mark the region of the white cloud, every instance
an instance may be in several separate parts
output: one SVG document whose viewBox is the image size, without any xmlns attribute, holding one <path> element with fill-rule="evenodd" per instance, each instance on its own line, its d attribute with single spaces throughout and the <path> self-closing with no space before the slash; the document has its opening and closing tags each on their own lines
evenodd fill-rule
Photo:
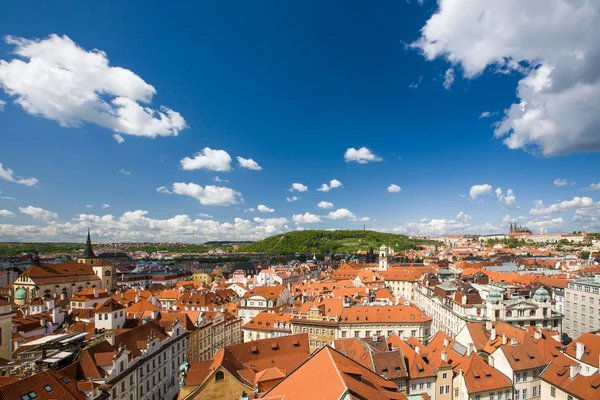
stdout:
<svg viewBox="0 0 600 400">
<path fill-rule="evenodd" d="M 257 206 L 257 210 L 260 212 L 265 213 L 271 213 L 275 211 L 275 210 L 264 205 L 261 204 Z"/>
<path fill-rule="evenodd" d="M 19 212 L 30 216 L 35 219 L 39 219 L 47 222 L 59 219 L 58 218 L 58 214 L 38 207 L 29 206 L 27 207 L 19 207 Z"/>
<path fill-rule="evenodd" d="M 110 66 L 106 53 L 99 50 L 86 51 L 66 36 L 51 35 L 44 40 L 32 40 L 10 36 L 4 37 L 7 43 L 14 46 L 14 53 L 17 57 L 9 61 L 0 60 L 0 87 L 10 95 L 15 97 L 15 102 L 31 115 L 41 115 L 66 127 L 79 126 L 85 122 L 95 124 L 112 130 L 121 134 L 150 137 L 163 136 L 175 136 L 187 126 L 184 118 L 177 112 L 162 106 L 160 111 L 147 107 L 156 93 L 155 88 L 128 69 Z"/>
<path fill-rule="evenodd" d="M 176 194 L 188 196 L 197 199 L 202 205 L 215 205 L 226 206 L 243 202 L 243 200 L 240 193 L 230 188 L 210 185 L 203 187 L 194 183 L 184 183 L 178 182 L 173 184 L 172 191 Z"/>
<path fill-rule="evenodd" d="M 111 206 L 108 204 L 103 204 L 101 205 L 102 209 L 110 208 L 109 207 Z"/>
<path fill-rule="evenodd" d="M 510 148 L 538 151 L 547 156 L 578 152 L 600 151 L 600 136 L 598 132 L 600 122 L 600 71 L 597 67 L 600 56 L 600 49 L 596 39 L 600 22 L 600 9 L 596 1 L 494 0 L 485 1 L 475 0 L 440 0 L 438 9 L 421 30 L 421 38 L 411 45 L 421 50 L 428 60 L 443 56 L 454 65 L 461 65 L 466 78 L 474 78 L 489 68 L 495 71 L 509 73 L 516 72 L 523 75 L 517 87 L 518 100 L 505 110 L 504 119 L 496 126 L 494 134 Z"/>
<path fill-rule="evenodd" d="M 251 213 L 255 211 L 255 209 L 253 208 L 247 208 L 249 209 L 245 209 L 244 212 L 249 212 Z"/>
<path fill-rule="evenodd" d="M 593 183 L 584 189 L 587 190 L 600 190 L 600 183 Z"/>
<path fill-rule="evenodd" d="M 3 168 L 2 162 L 0 165 L 0 179 L 15 183 L 20 184 L 27 186 L 34 186 L 38 184 L 38 178 L 23 178 L 15 176 L 13 170 L 7 168 Z"/>
<path fill-rule="evenodd" d="M 232 160 L 230 155 L 225 150 L 214 150 L 208 147 L 206 147 L 196 154 L 193 158 L 185 157 L 179 161 L 183 170 L 196 170 L 201 169 L 220 172 L 227 172 L 231 170 L 231 164 Z"/>
<path fill-rule="evenodd" d="M 561 226 L 565 223 L 562 217 L 558 217 L 556 218 L 545 218 L 538 220 L 532 220 L 527 222 L 526 225 L 531 229 L 537 229 L 535 228 L 541 229 L 556 228 Z"/>
<path fill-rule="evenodd" d="M 541 215 L 562 212 L 575 208 L 580 208 L 593 207 L 595 203 L 594 203 L 592 198 L 586 197 L 575 197 L 571 200 L 568 200 L 545 207 L 542 201 L 538 200 L 534 201 L 534 208 L 530 209 L 530 214 L 537 215 Z"/>
<path fill-rule="evenodd" d="M 387 189 L 388 192 L 391 193 L 396 193 L 401 191 L 402 190 L 401 187 L 395 184 L 390 184 L 390 185 Z"/>
<path fill-rule="evenodd" d="M 454 81 L 455 77 L 454 68 L 450 68 L 446 70 L 444 77 L 443 88 L 449 91 Z"/>
<path fill-rule="evenodd" d="M 6 104 L 6 102 L 2 100 L 0 100 L 0 111 L 4 111 L 4 108 Z"/>
<path fill-rule="evenodd" d="M 300 183 L 293 183 L 289 191 L 293 191 L 304 192 L 308 190 L 308 187 Z"/>
<path fill-rule="evenodd" d="M 356 216 L 351 212 L 347 209 L 343 208 L 330 212 L 327 216 L 327 218 L 332 219 L 338 220 L 345 219 L 356 220 Z"/>
<path fill-rule="evenodd" d="M 574 186 L 575 184 L 575 182 L 570 182 L 565 179 L 558 178 L 554 180 L 553 183 L 556 187 L 567 186 Z"/>
<path fill-rule="evenodd" d="M 322 184 L 320 188 L 317 189 L 318 191 L 327 192 L 335 188 L 343 187 L 343 185 L 339 180 L 335 179 L 334 179 L 330 181 L 329 185 L 325 183 Z"/>
<path fill-rule="evenodd" d="M 252 159 L 246 159 L 239 156 L 238 155 L 237 159 L 239 163 L 242 168 L 246 168 L 252 170 L 258 171 L 262 170 L 262 167 L 258 165 L 259 164 Z"/>
<path fill-rule="evenodd" d="M 214 218 L 210 215 L 205 213 L 199 213 L 195 215 L 198 217 L 201 218 Z"/>
<path fill-rule="evenodd" d="M 493 112 L 485 111 L 480 114 L 479 119 L 486 118 L 493 116 L 497 114 L 497 112 Z"/>
<path fill-rule="evenodd" d="M 511 208 L 519 208 L 517 207 L 519 206 L 515 207 L 516 197 L 512 189 L 508 189 L 506 193 L 507 194 L 504 194 L 501 188 L 496 188 L 495 192 L 499 201 L 503 203 L 506 207 Z"/>
<path fill-rule="evenodd" d="M 229 181 L 230 180 L 222 179 L 218 176 L 215 176 L 213 179 L 213 181 L 221 183 L 228 183 Z"/>
<path fill-rule="evenodd" d="M 372 151 L 365 147 L 361 147 L 360 149 L 348 148 L 344 156 L 346 162 L 355 162 L 363 164 L 370 162 L 375 162 L 382 161 L 382 158 L 372 153 Z"/>
<path fill-rule="evenodd" d="M 0 196 L 0 199 L 3 200 L 16 200 L 16 198 L 7 196 Z"/>
<path fill-rule="evenodd" d="M 129 175 L 132 174 L 128 171 L 124 169 L 120 169 L 118 172 L 124 175 Z"/>
<path fill-rule="evenodd" d="M 291 203 L 292 202 L 294 202 L 300 199 L 298 198 L 300 197 L 294 196 L 290 197 L 286 197 L 286 200 Z"/>
<path fill-rule="evenodd" d="M 114 135 L 113 133 L 113 138 L 117 141 L 118 145 L 126 141 L 125 140 L 120 134 L 116 133 Z"/>
<path fill-rule="evenodd" d="M 326 209 L 332 208 L 334 205 L 333 203 L 325 201 L 322 201 L 317 204 L 318 209 L 319 208 Z"/>
<path fill-rule="evenodd" d="M 6 218 L 7 217 L 15 217 L 15 214 L 12 212 L 8 210 L 0 209 L 0 217 Z"/>
<path fill-rule="evenodd" d="M 472 219 L 470 215 L 465 213 L 462 211 L 461 211 L 457 214 L 456 219 L 457 220 L 462 222 L 466 222 Z"/>
<path fill-rule="evenodd" d="M 85 205 L 85 208 L 92 208 L 92 205 Z"/>
<path fill-rule="evenodd" d="M 357 219 L 358 221 L 365 222 L 371 221 L 371 218 L 369 217 L 361 217 Z"/>
<path fill-rule="evenodd" d="M 171 194 L 173 193 L 166 187 L 164 186 L 160 186 L 162 187 L 158 187 L 156 190 L 158 193 Z"/>
<path fill-rule="evenodd" d="M 478 185 L 474 185 L 470 188 L 469 195 L 471 199 L 475 200 L 480 196 L 486 195 L 491 193 L 492 191 L 492 186 L 488 184 L 482 184 Z"/>
<path fill-rule="evenodd" d="M 296 224 L 297 225 L 302 224 L 306 224 L 322 222 L 320 216 L 307 212 L 304 214 L 297 214 L 293 215 L 292 219 Z"/>
</svg>

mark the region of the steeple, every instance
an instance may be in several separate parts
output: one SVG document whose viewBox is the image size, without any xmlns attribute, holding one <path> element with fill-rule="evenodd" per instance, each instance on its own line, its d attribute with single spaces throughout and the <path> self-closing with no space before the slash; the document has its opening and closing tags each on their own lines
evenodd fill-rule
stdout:
<svg viewBox="0 0 600 400">
<path fill-rule="evenodd" d="M 90 233 L 89 228 L 85 247 L 81 258 L 85 259 L 92 258 L 96 258 L 96 257 L 93 250 L 91 242 Z"/>
</svg>

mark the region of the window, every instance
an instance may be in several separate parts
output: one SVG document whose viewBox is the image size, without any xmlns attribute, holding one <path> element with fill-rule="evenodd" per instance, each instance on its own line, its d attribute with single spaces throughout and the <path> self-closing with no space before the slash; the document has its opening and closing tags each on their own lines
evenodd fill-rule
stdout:
<svg viewBox="0 0 600 400">
<path fill-rule="evenodd" d="M 318 328 L 315 329 L 315 334 L 318 335 L 320 335 L 320 329 Z"/>
<path fill-rule="evenodd" d="M 458 397 L 459 395 L 459 389 L 454 389 L 454 397 Z"/>
<path fill-rule="evenodd" d="M 359 338 L 360 337 L 360 333 L 357 331 L 355 331 L 355 335 L 354 333 L 355 338 Z"/>
<path fill-rule="evenodd" d="M 416 384 L 411 384 L 411 391 L 415 391 L 417 387 Z"/>
<path fill-rule="evenodd" d="M 495 395 L 492 391 L 491 393 L 490 391 L 489 400 L 495 400 Z"/>
<path fill-rule="evenodd" d="M 404 383 L 405 382 L 402 381 L 398 382 L 398 387 L 399 391 L 403 391 L 404 389 Z"/>
<path fill-rule="evenodd" d="M 52 388 L 50 385 L 46 385 L 45 387 L 44 385 L 44 389 L 48 392 L 52 392 L 53 389 Z"/>
<path fill-rule="evenodd" d="M 432 386 L 431 382 L 427 382 L 427 389 L 431 389 L 431 384 Z"/>
<path fill-rule="evenodd" d="M 220 381 L 224 380 L 224 373 L 221 371 L 217 371 L 215 375 L 215 381 Z"/>
<path fill-rule="evenodd" d="M 476 395 L 475 396 L 475 400 L 481 400 L 481 396 L 478 394 Z"/>
<path fill-rule="evenodd" d="M 515 383 L 516 381 L 517 383 L 521 381 L 521 375 L 520 373 L 516 373 Z"/>
<path fill-rule="evenodd" d="M 573 397 L 570 395 L 568 395 L 567 398 L 567 400 L 573 400 Z"/>
<path fill-rule="evenodd" d="M 515 400 L 520 400 L 520 390 L 515 390 Z"/>
<path fill-rule="evenodd" d="M 347 334 L 347 332 L 346 331 L 342 331 L 341 336 L 342 334 L 342 338 L 346 338 Z"/>
<path fill-rule="evenodd" d="M 422 390 L 424 389 L 424 383 L 420 383 L 419 385 L 419 389 Z"/>
<path fill-rule="evenodd" d="M 510 398 L 510 390 L 506 390 L 505 393 L 505 400 L 509 400 Z"/>
<path fill-rule="evenodd" d="M 370 337 L 371 335 L 371 331 L 366 331 L 366 337 Z"/>
<path fill-rule="evenodd" d="M 442 387 L 444 386 L 440 387 L 440 394 L 444 394 L 444 387 Z"/>
<path fill-rule="evenodd" d="M 524 400 L 527 399 L 527 394 L 528 390 L 526 388 L 524 389 L 523 390 L 523 398 Z"/>
<path fill-rule="evenodd" d="M 528 377 L 528 372 L 523 372 L 523 381 L 527 381 Z"/>
<path fill-rule="evenodd" d="M 534 386 L 533 389 L 533 396 L 534 398 L 537 397 L 537 386 Z"/>
<path fill-rule="evenodd" d="M 416 337 L 417 333 L 417 331 L 415 330 L 411 330 L 411 336 Z"/>
<path fill-rule="evenodd" d="M 443 373 L 442 377 L 443 379 L 447 379 L 447 373 Z"/>
</svg>

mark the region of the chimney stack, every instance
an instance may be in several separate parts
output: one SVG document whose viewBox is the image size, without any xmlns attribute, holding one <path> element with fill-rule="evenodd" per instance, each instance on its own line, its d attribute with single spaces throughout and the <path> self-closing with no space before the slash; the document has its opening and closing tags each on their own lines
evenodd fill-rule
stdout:
<svg viewBox="0 0 600 400">
<path fill-rule="evenodd" d="M 570 378 L 572 379 L 576 377 L 579 373 L 581 368 L 580 364 L 573 364 L 575 365 L 570 365 Z"/>
<path fill-rule="evenodd" d="M 415 350 L 416 354 L 419 354 L 420 356 L 421 352 L 421 351 L 418 345 L 417 347 L 416 345 Z"/>
<path fill-rule="evenodd" d="M 486 321 L 486 330 L 491 331 L 493 326 L 492 321 Z"/>
<path fill-rule="evenodd" d="M 534 334 L 534 338 L 537 340 L 540 340 L 542 337 L 542 332 L 540 327 L 537 327 Z"/>
<path fill-rule="evenodd" d="M 470 356 L 474 351 L 474 345 L 473 343 L 469 343 L 467 347 L 467 356 Z"/>
<path fill-rule="evenodd" d="M 93 291 L 94 298 L 98 298 L 99 294 L 98 288 L 94 288 Z"/>
<path fill-rule="evenodd" d="M 491 334 L 490 339 L 492 340 L 496 340 L 497 336 L 495 328 L 492 328 L 491 330 Z"/>
<path fill-rule="evenodd" d="M 446 351 L 442 351 L 441 354 L 441 359 L 446 362 L 448 361 L 448 356 Z"/>
<path fill-rule="evenodd" d="M 507 344 L 507 337 L 505 333 L 503 333 L 502 338 L 502 344 L 505 345 Z"/>
<path fill-rule="evenodd" d="M 518 346 L 518 342 L 517 338 L 511 338 L 511 345 L 514 346 Z"/>
<path fill-rule="evenodd" d="M 446 337 L 444 338 L 443 347 L 448 347 L 449 345 L 449 339 Z"/>
<path fill-rule="evenodd" d="M 584 344 L 580 342 L 577 342 L 576 345 L 576 359 L 580 361 L 584 354 L 585 348 Z"/>
</svg>

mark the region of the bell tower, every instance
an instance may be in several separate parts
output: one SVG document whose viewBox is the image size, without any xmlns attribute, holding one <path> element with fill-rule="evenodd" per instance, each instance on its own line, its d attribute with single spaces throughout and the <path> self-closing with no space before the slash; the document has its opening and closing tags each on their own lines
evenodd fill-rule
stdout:
<svg viewBox="0 0 600 400">
<path fill-rule="evenodd" d="M 93 250 L 90 236 L 90 232 L 88 228 L 88 233 L 86 242 L 84 250 L 82 256 L 77 259 L 78 263 L 83 263 L 90 266 L 93 266 L 98 263 L 98 259 L 95 254 Z"/>
<path fill-rule="evenodd" d="M 384 244 L 380 247 L 379 256 L 379 269 L 382 270 L 387 270 L 388 268 L 388 255 L 387 248 Z"/>
</svg>

